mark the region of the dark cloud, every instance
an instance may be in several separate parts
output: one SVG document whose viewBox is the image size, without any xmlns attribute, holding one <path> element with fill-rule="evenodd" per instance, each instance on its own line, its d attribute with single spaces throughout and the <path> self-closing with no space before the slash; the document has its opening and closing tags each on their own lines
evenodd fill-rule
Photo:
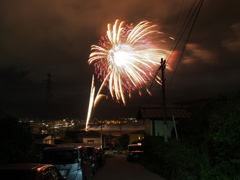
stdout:
<svg viewBox="0 0 240 180">
<path fill-rule="evenodd" d="M 73 117 L 85 118 L 88 105 L 92 75 L 95 69 L 87 63 L 91 44 L 97 44 L 99 37 L 104 34 L 108 23 L 113 24 L 116 19 L 136 24 L 143 20 L 151 21 L 159 25 L 159 29 L 164 32 L 165 37 L 176 37 L 191 7 L 195 7 L 199 1 L 191 1 L 137 0 L 119 1 L 101 0 L 97 1 L 89 0 L 34 0 L 1 0 L 0 5 L 0 68 L 1 81 L 0 100 L 1 109 L 19 117 L 43 117 L 45 110 L 46 84 L 47 73 L 52 73 L 52 85 L 54 112 L 56 118 Z M 204 2 L 190 37 L 183 55 L 180 54 L 184 48 L 186 37 L 179 43 L 175 51 L 176 57 L 172 64 L 173 72 L 166 72 L 168 103 L 179 101 L 216 96 L 220 93 L 232 94 L 240 89 L 239 78 L 240 23 L 239 10 L 239 2 L 232 0 L 216 2 L 212 0 Z M 140 105 L 157 105 L 161 104 L 161 87 L 154 86 L 152 90 L 153 96 L 142 96 L 134 95 L 132 99 L 128 99 L 127 106 L 115 103 L 112 99 L 102 100 L 96 109 L 96 114 L 113 116 L 117 114 L 133 116 Z"/>
</svg>

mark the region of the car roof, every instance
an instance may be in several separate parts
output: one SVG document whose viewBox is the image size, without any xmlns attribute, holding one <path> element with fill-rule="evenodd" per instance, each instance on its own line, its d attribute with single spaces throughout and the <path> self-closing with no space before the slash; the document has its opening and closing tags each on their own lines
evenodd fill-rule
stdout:
<svg viewBox="0 0 240 180">
<path fill-rule="evenodd" d="M 27 170 L 34 170 L 39 168 L 43 168 L 44 169 L 48 167 L 53 167 L 53 165 L 51 164 L 44 164 L 28 163 L 14 163 L 16 164 L 12 164 L 2 165 L 1 164 L 0 169 L 12 169 Z"/>
</svg>

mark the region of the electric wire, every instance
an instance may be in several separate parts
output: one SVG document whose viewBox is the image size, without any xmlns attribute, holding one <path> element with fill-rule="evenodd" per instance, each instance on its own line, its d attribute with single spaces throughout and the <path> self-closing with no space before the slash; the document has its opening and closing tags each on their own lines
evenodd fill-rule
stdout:
<svg viewBox="0 0 240 180">
<path fill-rule="evenodd" d="M 182 9 L 184 1 L 185 0 L 183 0 L 180 6 L 177 18 L 173 29 L 174 29 L 173 35 L 174 34 L 175 34 L 177 28 L 176 28 L 180 18 L 180 16 Z M 157 69 L 155 73 L 155 75 L 153 79 L 150 84 L 149 89 L 150 90 L 152 88 L 153 84 L 154 83 L 157 76 L 159 70 L 160 70 L 160 66 L 159 69 Z M 149 93 L 145 93 L 145 95 L 142 102 L 140 106 L 141 107 L 144 103 L 148 94 Z M 170 47 L 169 52 L 171 52 L 171 48 Z M 172 44 L 171 46 L 172 48 L 174 44 Z M 169 57 L 169 54 L 168 55 Z"/>
<path fill-rule="evenodd" d="M 184 46 L 182 50 L 179 59 L 178 57 L 178 61 L 172 76 L 170 80 L 170 82 L 169 86 L 170 86 L 175 75 L 181 59 L 182 59 L 182 57 L 186 47 L 186 45 L 189 39 L 194 26 L 196 22 L 196 20 L 199 15 L 199 13 L 203 3 L 203 0 L 201 0 L 198 4 L 194 12 L 194 14 L 192 14 L 190 21 L 193 17 L 194 19 L 192 25 L 190 28 L 189 33 L 188 33 L 185 41 Z M 195 17 L 193 16 L 196 12 L 196 16 Z M 188 25 L 190 22 L 189 20 L 189 22 Z"/>
<path fill-rule="evenodd" d="M 171 85 L 173 78 L 175 75 L 177 69 L 186 47 L 186 45 L 188 41 L 198 16 L 203 3 L 203 0 L 200 0 L 195 9 L 194 9 L 196 2 L 197 1 L 194 1 L 179 31 L 178 32 L 176 39 L 172 44 L 172 45 L 169 51 L 170 52 L 167 57 L 166 59 L 166 63 L 169 60 L 173 52 L 175 51 L 179 44 L 186 32 L 190 25 L 190 27 L 190 29 L 188 33 L 185 42 L 184 40 L 184 45 L 181 51 L 181 53 L 178 59 L 176 67 L 174 69 L 173 74 L 170 80 L 170 83 L 168 87 Z M 174 29 L 176 28 L 179 21 L 180 21 L 180 17 L 184 1 L 185 0 L 183 0 L 178 14 L 177 20 L 175 24 L 175 28 Z M 159 71 L 161 67 L 161 65 L 157 71 L 156 70 L 155 76 L 150 84 L 149 89 L 149 90 L 151 89 Z M 148 94 L 146 93 L 140 106 L 141 107 L 145 101 Z M 192 22 L 191 27 L 190 24 L 191 22 Z M 193 19 L 193 23 L 192 21 Z"/>
</svg>

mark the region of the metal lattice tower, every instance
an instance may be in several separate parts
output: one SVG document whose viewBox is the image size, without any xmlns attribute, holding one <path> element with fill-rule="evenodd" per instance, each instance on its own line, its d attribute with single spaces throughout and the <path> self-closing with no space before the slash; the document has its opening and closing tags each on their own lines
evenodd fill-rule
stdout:
<svg viewBox="0 0 240 180">
<path fill-rule="evenodd" d="M 47 80 L 45 80 L 47 84 L 46 85 L 46 90 L 47 88 L 46 95 L 46 119 L 47 121 L 51 121 L 53 118 L 52 103 L 52 96 L 53 98 L 52 91 L 52 76 L 49 72 L 47 75 Z"/>
</svg>

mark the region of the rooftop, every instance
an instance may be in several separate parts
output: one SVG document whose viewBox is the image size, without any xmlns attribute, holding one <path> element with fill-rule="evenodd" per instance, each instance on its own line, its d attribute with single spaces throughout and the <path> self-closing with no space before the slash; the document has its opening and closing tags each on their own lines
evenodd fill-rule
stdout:
<svg viewBox="0 0 240 180">
<path fill-rule="evenodd" d="M 137 119 L 153 119 L 151 120 L 158 119 L 162 119 L 164 116 L 163 108 L 140 108 L 137 115 Z M 188 108 L 166 108 L 166 119 L 172 119 L 174 117 L 176 119 L 185 119 L 190 117 L 191 115 L 191 113 L 186 109 Z"/>
</svg>

